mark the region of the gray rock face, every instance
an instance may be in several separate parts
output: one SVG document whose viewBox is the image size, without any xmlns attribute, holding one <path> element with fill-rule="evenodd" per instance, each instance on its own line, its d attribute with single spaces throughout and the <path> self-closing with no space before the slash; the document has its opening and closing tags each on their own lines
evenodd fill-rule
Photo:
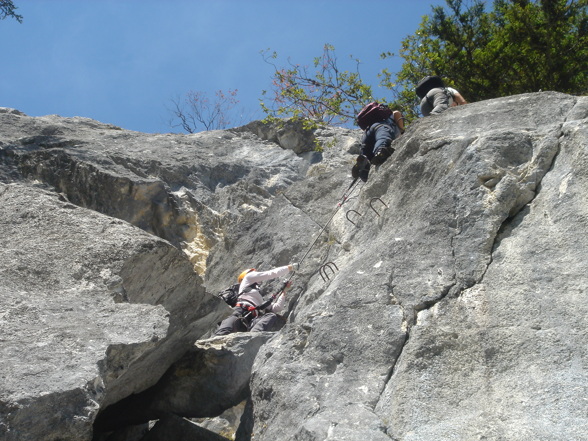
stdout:
<svg viewBox="0 0 588 441">
<path fill-rule="evenodd" d="M 320 440 L 393 439 L 398 440 L 469 439 L 582 439 L 585 435 L 587 405 L 582 398 L 587 384 L 582 367 L 587 358 L 582 342 L 587 329 L 582 298 L 587 282 L 582 256 L 586 256 L 586 188 L 583 176 L 586 157 L 586 100 L 552 93 L 520 96 L 468 105 L 416 122 L 395 144 L 396 154 L 369 178 L 358 199 L 349 205 L 363 216 L 354 216 L 357 226 L 334 219 L 332 232 L 339 242 L 311 263 L 315 270 L 326 261 L 334 261 L 340 271 L 326 283 L 314 274 L 300 296 L 289 325 L 260 351 L 253 371 L 252 390 L 255 440 L 288 439 Z"/>
<path fill-rule="evenodd" d="M 0 295 L 2 310 L 2 364 L 4 381 L 0 393 L 0 434 L 7 440 L 61 439 L 66 440 L 104 439 L 109 436 L 94 421 L 109 427 L 119 421 L 104 418 L 130 398 L 154 390 L 158 391 L 146 414 L 155 409 L 157 418 L 163 413 L 176 412 L 194 416 L 213 416 L 247 398 L 249 373 L 261 338 L 246 335 L 241 356 L 231 375 L 222 363 L 220 372 L 206 371 L 199 381 L 190 381 L 193 394 L 219 381 L 241 379 L 230 388 L 219 385 L 225 394 L 181 401 L 175 394 L 169 403 L 162 403 L 175 392 L 156 385 L 160 380 L 173 378 L 174 369 L 189 355 L 195 341 L 211 332 L 231 309 L 206 291 L 194 269 L 204 274 L 208 252 L 234 222 L 263 212 L 278 192 L 296 179 L 302 179 L 310 163 L 272 143 L 264 141 L 249 132 L 212 132 L 194 136 L 172 135 L 148 135 L 126 131 L 83 118 L 29 117 L 14 109 L 0 109 L 0 196 L 2 204 L 0 222 L 3 226 Z M 123 439 L 145 430 L 128 426 L 109 437 Z M 145 413 L 138 420 L 145 422 Z"/>
<path fill-rule="evenodd" d="M 1 114 L 0 123 L 3 163 L 0 179 L 7 181 L 26 179 L 40 181 L 62 193 L 70 202 L 129 222 L 148 232 L 167 240 L 177 247 L 186 251 L 198 272 L 204 274 L 209 249 L 221 239 L 224 226 L 238 213 L 261 212 L 270 202 L 271 196 L 301 178 L 308 163 L 290 151 L 281 149 L 275 144 L 262 141 L 250 132 L 238 133 L 222 131 L 191 135 L 153 135 L 131 132 L 83 118 L 62 118 L 55 116 L 34 118 L 8 111 Z"/>
<path fill-rule="evenodd" d="M 369 440 L 428 441 L 432 439 L 565 440 L 586 438 L 586 307 L 587 204 L 586 195 L 588 98 L 546 92 L 472 103 L 414 122 L 394 144 L 395 154 L 371 174 L 368 182 L 349 189 L 351 165 L 359 149 L 360 132 L 331 128 L 303 134 L 289 124 L 278 130 L 256 122 L 239 129 L 190 135 L 148 135 L 126 131 L 83 118 L 29 117 L 11 109 L 0 109 L 0 222 L 3 228 L 0 267 L 3 385 L 0 389 L 0 432 L 5 439 L 109 440 L 140 438 L 149 419 L 161 419 L 145 439 L 217 438 L 203 429 L 168 414 L 191 418 L 212 417 L 248 398 L 237 440 Z M 285 327 L 276 334 L 240 335 L 201 341 L 230 310 L 211 295 L 231 283 L 245 267 L 264 269 L 303 260 L 289 296 Z M 306 147 L 315 139 L 335 145 L 319 154 Z M 277 281 L 263 284 L 268 295 L 278 287 Z"/>
<path fill-rule="evenodd" d="M 495 238 L 487 269 L 475 284 L 461 291 L 457 297 L 448 297 L 419 315 L 418 325 L 413 328 L 410 339 L 378 405 L 377 412 L 388 417 L 387 429 L 412 440 L 446 439 L 452 436 L 458 439 L 558 440 L 586 438 L 587 406 L 585 399 L 588 378 L 583 367 L 588 359 L 585 344 L 588 327 L 586 301 L 587 201 L 588 182 L 584 174 L 588 164 L 586 102 L 584 98 L 578 105 L 553 124 L 551 131 L 534 142 L 541 147 L 555 146 L 555 155 L 546 152 L 544 158 L 555 157 L 540 169 L 533 164 L 522 169 L 526 175 L 536 172 L 535 197 L 503 223 Z M 518 182 L 525 184 L 525 176 L 515 176 Z M 551 109 L 556 113 L 561 112 L 562 107 Z M 500 191 L 500 181 L 493 192 Z"/>
<path fill-rule="evenodd" d="M 173 415 L 169 415 L 158 421 L 153 428 L 143 439 L 143 441 L 166 441 L 172 439 L 175 441 L 225 441 L 229 439 L 208 431 L 189 421 Z"/>
<path fill-rule="evenodd" d="M 169 244 L 119 220 L 104 216 L 59 200 L 57 195 L 18 184 L 0 184 L 0 223 L 2 227 L 0 285 L 2 349 L 1 365 L 2 377 L 0 432 L 5 440 L 72 439 L 91 439 L 93 419 L 100 407 L 154 383 L 172 363 L 164 357 L 181 355 L 193 341 L 205 332 L 223 312 L 215 300 L 206 298 L 200 280 L 180 251 Z M 173 326 L 191 330 L 182 338 L 178 335 L 167 337 Z M 154 283 L 146 284 L 135 281 L 140 275 Z M 151 274 L 138 273 L 147 265 Z"/>
</svg>

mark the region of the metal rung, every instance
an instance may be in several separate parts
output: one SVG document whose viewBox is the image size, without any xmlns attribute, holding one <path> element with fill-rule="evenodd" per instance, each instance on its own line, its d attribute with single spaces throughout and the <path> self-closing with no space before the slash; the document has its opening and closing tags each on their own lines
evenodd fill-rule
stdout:
<svg viewBox="0 0 588 441">
<path fill-rule="evenodd" d="M 360 216 L 362 216 L 363 215 L 355 210 L 351 209 L 346 212 L 346 219 L 354 225 L 356 225 L 356 223 L 352 221 L 349 217 L 349 214 L 353 212 Z"/>
<path fill-rule="evenodd" d="M 379 198 L 377 197 L 371 199 L 369 204 L 373 211 L 379 216 L 380 216 L 379 212 L 373 207 L 373 202 L 378 201 L 382 203 L 386 208 L 388 208 L 387 204 Z"/>
<path fill-rule="evenodd" d="M 328 275 L 326 270 L 327 268 L 331 270 L 334 276 L 336 269 L 338 272 L 338 268 L 337 265 L 333 262 L 328 262 L 326 263 L 320 267 L 319 272 L 324 282 L 331 279 Z M 336 268 L 334 270 L 332 267 Z"/>
</svg>

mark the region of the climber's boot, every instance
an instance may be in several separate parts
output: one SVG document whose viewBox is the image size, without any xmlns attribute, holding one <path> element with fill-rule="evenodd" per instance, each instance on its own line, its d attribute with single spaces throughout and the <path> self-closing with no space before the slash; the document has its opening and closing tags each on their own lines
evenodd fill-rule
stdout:
<svg viewBox="0 0 588 441">
<path fill-rule="evenodd" d="M 356 162 L 352 168 L 352 177 L 355 179 L 359 177 L 363 182 L 366 182 L 368 177 L 370 166 L 370 162 L 365 155 L 359 155 L 356 160 Z"/>
<path fill-rule="evenodd" d="M 371 164 L 378 166 L 382 164 L 394 153 L 394 149 L 391 147 L 381 147 L 375 154 L 371 161 Z"/>
</svg>

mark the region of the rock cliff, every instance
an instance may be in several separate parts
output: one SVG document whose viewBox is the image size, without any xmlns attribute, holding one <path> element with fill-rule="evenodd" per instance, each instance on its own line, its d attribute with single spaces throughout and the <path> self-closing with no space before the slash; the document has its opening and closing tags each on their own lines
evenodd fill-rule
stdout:
<svg viewBox="0 0 588 441">
<path fill-rule="evenodd" d="M 258 122 L 236 129 L 188 135 L 136 133 L 83 118 L 29 117 L 14 109 L 0 109 L 0 255 L 1 349 L 0 438 L 8 440 L 108 440 L 223 439 L 232 435 L 202 420 L 245 405 L 236 440 L 429 440 L 588 440 L 587 372 L 586 257 L 588 253 L 588 181 L 588 98 L 545 92 L 472 103 L 414 122 L 394 144 L 395 154 L 371 174 L 367 183 L 351 187 L 350 168 L 359 149 L 360 131 L 328 128 L 308 134 L 292 123 L 278 129 Z M 294 278 L 283 328 L 279 332 L 209 338 L 213 328 L 231 310 L 214 296 L 248 266 L 265 269 L 304 259 Z M 312 151 L 314 138 L 333 146 L 320 153 Z"/>
</svg>

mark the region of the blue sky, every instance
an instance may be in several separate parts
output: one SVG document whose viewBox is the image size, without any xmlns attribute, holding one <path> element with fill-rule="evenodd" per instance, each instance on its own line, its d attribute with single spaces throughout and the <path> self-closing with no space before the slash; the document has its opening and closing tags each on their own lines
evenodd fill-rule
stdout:
<svg viewBox="0 0 588 441">
<path fill-rule="evenodd" d="M 234 118 L 234 126 L 264 117 L 259 108 L 262 90 L 270 90 L 273 68 L 264 62 L 260 52 L 266 49 L 278 52 L 278 65 L 285 65 L 288 58 L 298 64 L 311 64 L 313 58 L 321 55 L 325 42 L 334 45 L 338 59 L 344 69 L 353 69 L 352 63 L 345 67 L 350 55 L 361 60 L 361 77 L 375 88 L 375 95 L 387 96 L 385 90 L 378 94 L 376 73 L 385 67 L 396 73 L 400 68 L 401 58 L 381 60 L 380 53 L 388 51 L 398 53 L 401 39 L 415 32 L 423 16 L 431 13 L 431 5 L 445 5 L 442 0 L 107 0 L 13 0 L 23 18 L 22 25 L 10 18 L 0 21 L 0 39 L 2 43 L 2 68 L 0 74 L 0 107 L 15 108 L 31 116 L 56 114 L 67 117 L 83 116 L 127 129 L 150 133 L 180 132 L 169 125 L 171 101 L 191 90 L 205 92 L 213 99 L 215 90 L 237 90 L 238 109 L 243 116 Z"/>
</svg>

